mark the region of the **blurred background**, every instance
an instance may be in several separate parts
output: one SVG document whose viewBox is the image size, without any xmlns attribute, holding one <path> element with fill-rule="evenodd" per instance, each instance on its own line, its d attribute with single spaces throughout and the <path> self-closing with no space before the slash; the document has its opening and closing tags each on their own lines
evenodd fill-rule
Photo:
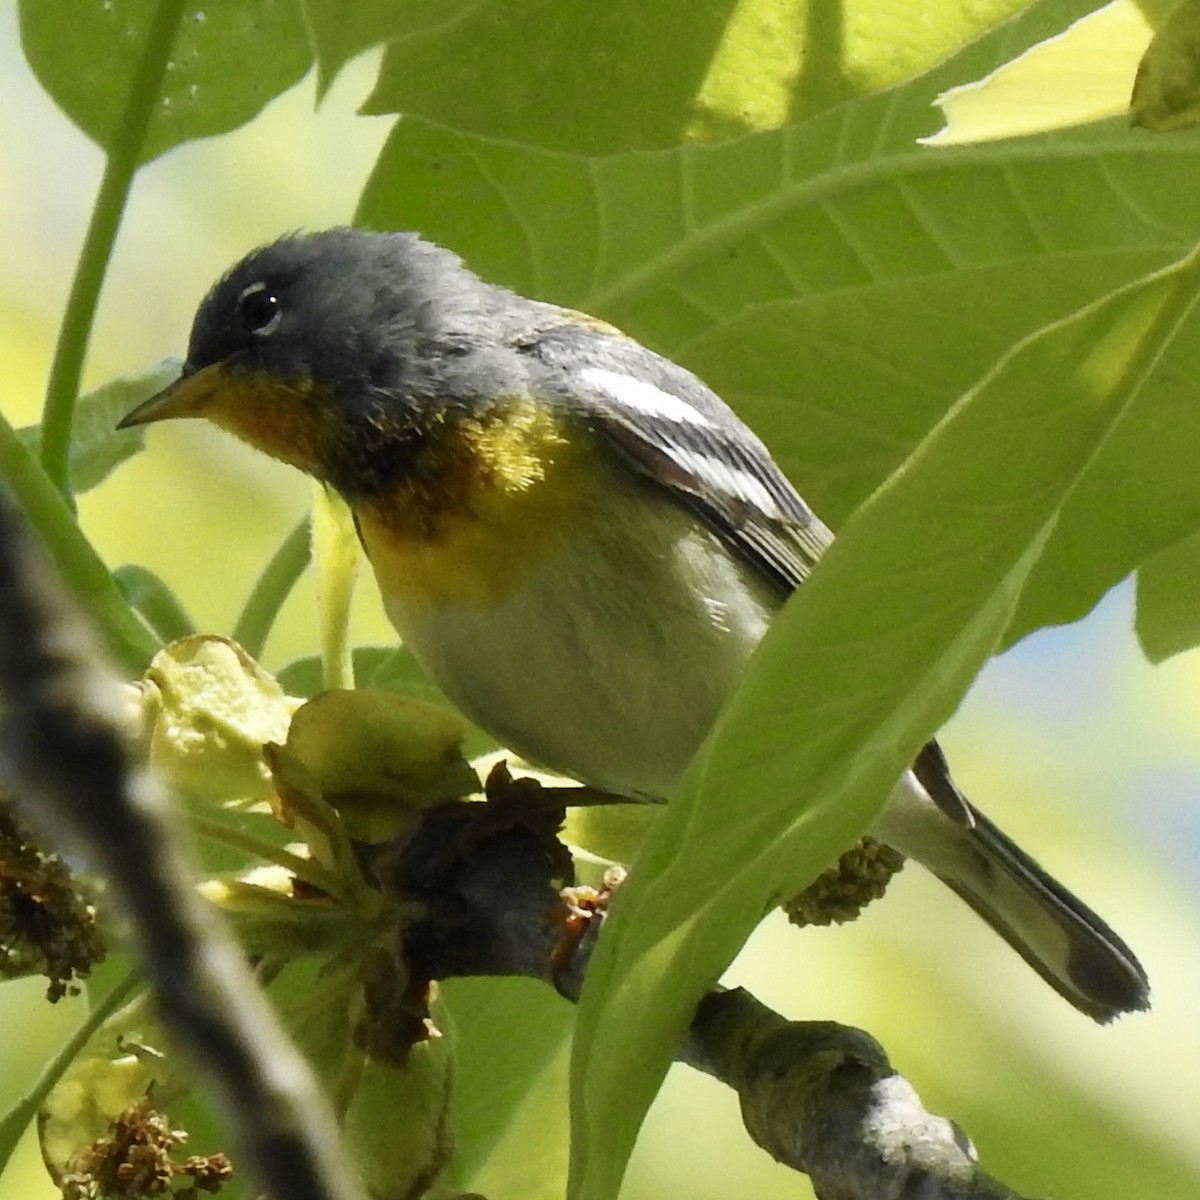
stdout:
<svg viewBox="0 0 1200 1200">
<path fill-rule="evenodd" d="M 1127 582 L 1081 624 L 1032 636 L 985 671 L 943 739 L 962 785 L 1001 825 L 1100 911 L 1138 951 L 1154 983 L 1154 1010 L 1099 1030 L 1062 1003 L 947 891 L 912 867 L 901 875 L 885 901 L 849 929 L 796 932 L 775 918 L 766 922 L 727 977 L 790 1017 L 834 1018 L 866 1028 L 882 1041 L 931 1109 L 956 1118 L 973 1137 L 989 1169 L 1024 1194 L 1191 1200 L 1200 1192 L 1200 654 L 1150 668 L 1132 634 L 1133 587 Z M 287 230 L 345 222 L 392 119 L 355 116 L 376 67 L 371 59 L 354 63 L 314 114 L 314 85 L 308 79 L 238 133 L 174 150 L 142 173 L 125 220 L 101 307 L 85 386 L 182 354 L 194 309 L 210 283 L 246 250 Z M 185 422 L 152 430 L 148 450 L 81 503 L 81 520 L 109 564 L 140 561 L 168 579 L 202 629 L 227 633 L 258 570 L 307 505 L 307 484 L 203 425 Z M 56 329 L 102 167 L 102 157 L 41 92 L 20 56 L 15 9 L 0 5 L 0 255 L 0 345 L 3 413 L 17 425 L 37 421 Z M 807 1196 L 807 1184 L 757 1152 L 743 1132 L 731 1094 L 676 1067 L 643 1135 L 624 1196 Z M 49 1009 L 35 980 L 0 986 L 0 1111 L 7 1107 L 79 1013 L 68 1001 Z M 311 591 L 300 588 L 271 642 L 268 667 L 315 649 Z M 36 1200 L 51 1193 L 31 1142 L 0 1183 L 1 1199 Z M 360 588 L 355 633 L 360 642 L 391 640 L 370 585 Z"/>
</svg>

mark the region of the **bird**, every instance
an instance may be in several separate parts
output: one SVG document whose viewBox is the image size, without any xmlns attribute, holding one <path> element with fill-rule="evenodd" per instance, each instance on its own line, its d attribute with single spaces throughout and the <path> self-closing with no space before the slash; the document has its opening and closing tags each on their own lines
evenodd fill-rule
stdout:
<svg viewBox="0 0 1200 1200">
<path fill-rule="evenodd" d="M 123 428 L 181 417 L 201 418 L 329 486 L 346 500 L 392 625 L 431 678 L 468 718 L 520 757 L 627 800 L 666 801 L 713 726 L 775 614 L 817 565 L 834 536 L 801 497 L 761 441 L 698 376 L 599 319 L 485 282 L 453 252 L 413 233 L 338 228 L 285 236 L 248 254 L 213 285 L 197 309 L 180 378 L 125 416 Z M 1099 1023 L 1149 1005 L 1148 978 L 1133 952 L 1107 924 L 1021 849 L 959 791 L 939 745 L 931 740 L 896 784 L 870 834 L 931 871 L 960 896 L 1066 1000 Z"/>
</svg>

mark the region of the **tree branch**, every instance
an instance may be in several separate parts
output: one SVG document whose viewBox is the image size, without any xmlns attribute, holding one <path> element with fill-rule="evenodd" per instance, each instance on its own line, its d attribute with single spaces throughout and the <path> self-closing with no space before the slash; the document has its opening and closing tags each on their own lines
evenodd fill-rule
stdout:
<svg viewBox="0 0 1200 1200">
<path fill-rule="evenodd" d="M 969 1139 L 953 1122 L 926 1112 L 912 1086 L 892 1068 L 882 1047 L 863 1031 L 830 1022 L 789 1022 L 742 989 L 710 993 L 699 1006 L 680 1059 L 729 1085 L 738 1093 L 747 1130 L 755 1142 L 777 1160 L 809 1175 L 820 1200 L 1016 1200 L 1016 1194 L 981 1171 Z"/>
<path fill-rule="evenodd" d="M 128 754 L 128 696 L 100 658 L 92 634 L 53 578 L 6 494 L 0 494 L 0 686 L 5 702 L 0 734 L 6 770 L 43 822 L 61 831 L 105 877 L 113 896 L 133 922 L 146 972 L 156 990 L 164 1023 L 207 1078 L 246 1161 L 274 1200 L 363 1200 L 354 1168 L 342 1156 L 333 1117 L 305 1062 L 280 1029 L 239 950 L 210 906 L 197 895 L 194 876 L 172 823 L 167 800 L 149 771 L 132 768 Z"/>
<path fill-rule="evenodd" d="M 701 1002 L 679 1059 L 729 1085 L 739 1096 L 746 1128 L 755 1142 L 780 1162 L 809 1175 L 819 1200 L 1022 1200 L 979 1168 L 969 1139 L 952 1122 L 925 1112 L 913 1087 L 892 1068 L 881 1046 L 863 1031 L 829 1022 L 789 1022 L 742 990 L 712 992 Z M 556 833 L 564 817 L 563 793 L 540 789 L 532 779 L 512 780 L 503 768 L 488 780 L 488 804 L 450 802 L 435 809 L 403 841 L 378 849 L 371 867 L 387 891 L 424 902 L 424 915 L 403 930 L 401 953 L 414 977 L 430 980 L 460 975 L 519 974 L 542 979 L 572 1001 L 578 999 L 591 950 L 600 934 L 606 903 L 621 877 L 609 877 L 607 892 L 561 886 L 571 867 Z"/>
</svg>

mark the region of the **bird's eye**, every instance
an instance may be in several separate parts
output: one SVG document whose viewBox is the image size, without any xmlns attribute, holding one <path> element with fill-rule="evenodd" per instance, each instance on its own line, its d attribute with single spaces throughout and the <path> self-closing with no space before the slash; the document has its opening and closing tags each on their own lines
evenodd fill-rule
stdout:
<svg viewBox="0 0 1200 1200">
<path fill-rule="evenodd" d="M 247 331 L 258 336 L 265 336 L 274 331 L 282 316 L 282 307 L 276 294 L 265 283 L 259 282 L 246 287 L 238 297 L 237 307 L 238 315 Z"/>
</svg>

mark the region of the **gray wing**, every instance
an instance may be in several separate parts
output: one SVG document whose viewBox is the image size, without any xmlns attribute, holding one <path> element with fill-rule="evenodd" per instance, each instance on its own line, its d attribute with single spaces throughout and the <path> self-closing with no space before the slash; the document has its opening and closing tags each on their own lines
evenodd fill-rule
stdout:
<svg viewBox="0 0 1200 1200">
<path fill-rule="evenodd" d="M 804 580 L 832 540 L 832 533 L 812 512 L 774 462 L 764 445 L 716 394 L 691 373 L 633 341 L 597 325 L 558 324 L 520 342 L 517 348 L 539 364 L 534 379 L 570 403 L 638 472 L 656 482 L 708 524 L 731 551 L 758 571 L 785 596 Z"/>
<path fill-rule="evenodd" d="M 553 310 L 560 319 L 516 344 L 540 365 L 537 381 L 574 406 L 641 473 L 665 488 L 709 525 L 734 553 L 758 571 L 785 596 L 801 584 L 832 540 L 832 533 L 813 513 L 774 462 L 765 446 L 715 393 L 690 372 L 598 323 L 562 324 L 562 310 Z M 931 740 L 918 755 L 912 770 L 933 801 L 955 824 L 974 827 L 974 811 L 955 785 L 940 746 Z"/>
</svg>

